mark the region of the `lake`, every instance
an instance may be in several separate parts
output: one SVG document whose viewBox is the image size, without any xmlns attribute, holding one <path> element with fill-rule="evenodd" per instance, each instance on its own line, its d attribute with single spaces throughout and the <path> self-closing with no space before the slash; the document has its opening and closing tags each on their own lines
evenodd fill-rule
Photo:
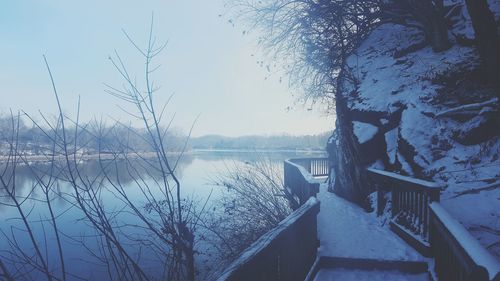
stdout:
<svg viewBox="0 0 500 281">
<path fill-rule="evenodd" d="M 282 166 L 285 159 L 299 157 L 317 157 L 325 155 L 320 152 L 286 151 L 251 151 L 219 150 L 217 151 L 197 151 L 184 155 L 179 163 L 176 173 L 180 178 L 183 197 L 193 199 L 199 206 L 217 206 L 220 196 L 224 196 L 224 189 L 213 184 L 214 177 L 236 163 L 244 163 L 267 159 L 273 163 Z M 75 207 L 71 187 L 67 182 L 55 180 L 53 187 L 54 192 L 50 197 L 53 210 L 57 218 L 56 222 L 60 230 L 66 269 L 74 275 L 69 280 L 78 280 L 77 276 L 92 280 L 108 280 L 105 266 L 93 254 L 103 253 L 98 247 L 96 232 L 83 217 L 81 210 Z M 27 198 L 22 205 L 22 209 L 26 213 L 35 237 L 42 246 L 43 255 L 57 272 L 58 257 L 55 237 L 51 228 L 52 224 L 47 220 L 49 213 L 47 206 L 41 201 L 46 197 L 35 176 L 46 182 L 50 179 L 42 177 L 51 165 L 43 164 L 34 164 L 29 167 L 19 166 L 15 180 L 16 198 Z M 16 208 L 11 206 L 12 200 L 6 197 L 5 190 L 0 190 L 0 212 L 2 216 L 0 227 L 3 236 L 0 240 L 0 257 L 9 266 L 11 273 L 22 270 L 23 258 L 19 251 L 12 251 L 12 245 L 18 245 L 26 253 L 34 254 L 34 249 Z M 140 255 L 140 262 L 150 274 L 157 276 L 162 275 L 162 267 L 151 253 L 141 246 L 141 231 L 132 225 L 136 224 L 134 217 L 120 211 L 124 203 L 115 196 L 116 190 L 104 185 L 99 191 L 98 195 L 102 203 L 113 217 L 114 226 L 120 229 L 119 235 L 128 242 L 127 246 L 132 248 L 134 253 Z M 114 182 L 119 182 L 136 206 L 144 206 L 146 202 L 140 189 L 124 166 L 117 165 L 113 168 Z M 198 268 L 217 268 L 216 256 L 203 241 L 196 245 L 205 250 L 197 256 Z M 95 161 L 86 161 L 81 167 L 83 178 L 90 180 L 99 178 L 99 172 L 102 167 Z M 140 171 L 144 180 L 154 185 L 154 174 L 145 169 Z M 44 280 L 44 275 L 32 273 L 25 279 Z M 153 191 L 153 196 L 161 196 L 161 190 Z M 59 171 L 52 174 L 63 173 L 66 171 Z"/>
</svg>

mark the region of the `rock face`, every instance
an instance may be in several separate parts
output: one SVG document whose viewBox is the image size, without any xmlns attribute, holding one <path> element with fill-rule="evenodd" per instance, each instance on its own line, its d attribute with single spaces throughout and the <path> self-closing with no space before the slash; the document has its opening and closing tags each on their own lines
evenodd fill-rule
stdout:
<svg viewBox="0 0 500 281">
<path fill-rule="evenodd" d="M 476 50 L 470 46 L 461 46 L 452 40 L 453 46 L 447 51 L 436 53 L 429 47 L 411 52 L 402 51 L 422 40 L 418 30 L 386 23 L 375 30 L 348 60 L 348 65 L 355 82 L 344 85 L 342 93 L 346 101 L 346 115 L 349 122 L 344 130 L 350 130 L 354 147 L 358 158 L 354 161 L 361 172 L 367 167 L 382 169 L 433 181 L 446 183 L 449 187 L 442 195 L 443 204 L 449 207 L 449 211 L 471 229 L 478 229 L 477 224 L 491 225 L 500 220 L 496 198 L 500 198 L 500 188 L 491 188 L 481 192 L 483 208 L 476 211 L 472 206 L 465 217 L 463 210 L 456 207 L 463 204 L 463 200 L 472 202 L 477 199 L 460 196 L 460 202 L 456 199 L 462 191 L 500 182 L 500 102 L 497 97 L 500 89 L 488 84 L 478 69 L 479 59 Z M 347 181 L 344 165 L 350 155 L 339 156 L 345 145 L 334 135 L 330 140 L 328 148 L 332 161 L 344 161 L 333 164 L 337 174 L 329 189 L 342 194 L 349 193 L 349 189 L 341 184 Z M 470 38 L 473 33 L 464 10 L 463 21 L 455 23 L 452 29 L 453 34 Z M 491 251 L 500 253 L 500 242 Z M 496 11 L 500 12 L 500 1 L 496 1 Z"/>
<path fill-rule="evenodd" d="M 429 47 L 413 53 L 409 53 L 398 58 L 394 58 L 394 53 L 403 48 L 402 44 L 411 44 L 418 40 L 417 31 L 404 27 L 387 24 L 374 31 L 353 56 L 348 60 L 352 73 L 358 73 L 358 82 L 345 86 L 344 95 L 347 101 L 347 115 L 352 124 L 350 129 L 355 136 L 354 140 L 359 150 L 361 164 L 367 166 L 374 165 L 381 168 L 421 178 L 433 179 L 437 171 L 457 160 L 453 160 L 453 154 L 460 152 L 460 158 L 475 156 L 473 146 L 480 146 L 487 150 L 489 143 L 497 141 L 500 135 L 499 102 L 495 98 L 497 90 L 481 84 L 481 77 L 474 74 L 478 59 L 474 49 L 456 45 L 446 52 L 435 53 Z M 467 93 L 461 93 L 454 88 L 457 83 L 473 85 Z M 493 158 L 494 151 L 489 152 Z"/>
</svg>

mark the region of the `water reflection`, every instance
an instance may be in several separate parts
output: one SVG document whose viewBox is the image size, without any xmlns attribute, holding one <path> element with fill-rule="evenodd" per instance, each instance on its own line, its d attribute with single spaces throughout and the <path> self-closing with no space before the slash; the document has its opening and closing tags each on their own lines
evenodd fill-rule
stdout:
<svg viewBox="0 0 500 281">
<path fill-rule="evenodd" d="M 289 158 L 304 157 L 322 157 L 325 153 L 321 151 L 310 151 L 292 150 L 278 151 L 256 150 L 195 150 L 190 155 L 199 159 L 208 161 L 223 160 L 250 161 L 251 162 L 257 161 L 263 159 L 268 159 L 272 161 L 282 161 Z"/>
<path fill-rule="evenodd" d="M 57 264 L 55 239 L 46 228 L 51 226 L 43 223 L 48 217 L 48 207 L 42 200 L 45 195 L 41 183 L 50 184 L 50 199 L 57 216 L 57 222 L 63 234 L 63 245 L 67 268 L 73 274 L 94 280 L 107 280 L 106 269 L 90 252 L 100 250 L 96 249 L 99 237 L 91 226 L 84 220 L 81 210 L 73 206 L 74 200 L 73 188 L 67 181 L 69 171 L 60 163 L 53 166 L 46 163 L 34 163 L 29 165 L 18 166 L 14 177 L 8 186 L 9 190 L 15 189 L 16 197 L 21 198 L 27 197 L 22 206 L 28 217 L 36 237 L 46 248 L 52 264 Z M 154 185 L 156 179 L 161 178 L 159 170 L 153 166 L 141 161 L 85 161 L 78 165 L 82 181 L 98 183 L 100 199 L 112 215 L 116 214 L 115 221 L 119 222 L 121 226 L 134 224 L 134 217 L 118 211 L 124 203 L 115 195 L 113 190 L 109 185 L 118 183 L 126 189 L 129 196 L 139 207 L 145 204 L 143 196 L 134 179 L 139 175 L 149 184 Z M 180 178 L 184 195 L 203 203 L 211 195 L 211 200 L 217 198 L 213 193 L 216 188 L 210 185 L 210 177 L 219 171 L 224 170 L 228 162 L 251 162 L 266 158 L 277 163 L 289 158 L 321 155 L 301 152 L 225 151 L 196 151 L 183 156 L 176 167 L 176 173 Z M 0 258 L 14 259 L 9 242 L 15 237 L 19 245 L 27 252 L 33 251 L 21 221 L 15 208 L 8 205 L 12 203 L 5 189 L 0 186 L 0 212 L 2 216 L 0 227 L 6 239 L 0 239 Z M 152 275 L 160 274 L 162 266 L 152 256 L 148 256 L 146 250 L 141 249 L 145 256 L 142 260 Z M 136 228 L 122 228 L 127 235 L 137 237 L 141 235 Z M 5 179 L 12 174 L 12 169 L 3 163 L 0 167 Z M 31 276 L 27 279 L 36 279 L 40 276 Z M 102 179 L 108 174 L 109 182 Z M 131 243 L 130 247 L 138 246 Z M 51 179 L 50 174 L 56 176 Z"/>
<path fill-rule="evenodd" d="M 0 163 L 0 170 L 2 173 L 2 177 L 10 190 L 15 189 L 16 196 L 20 198 L 28 197 L 32 199 L 40 198 L 40 191 L 39 189 L 41 184 L 50 184 L 53 190 L 52 199 L 58 201 L 58 203 L 64 203 L 63 194 L 69 191 L 62 189 L 69 186 L 68 182 L 70 178 L 67 167 L 64 162 L 57 161 L 53 163 L 45 162 L 22 163 L 17 165 L 14 172 L 11 163 Z M 118 159 L 114 161 L 108 160 L 99 161 L 95 160 L 83 161 L 77 165 L 78 173 L 78 180 L 88 183 L 97 183 L 101 182 L 105 179 L 115 184 L 119 184 L 131 188 L 135 179 L 139 176 L 149 179 L 161 179 L 161 170 L 157 168 L 156 161 L 149 159 L 147 161 Z M 175 172 L 178 177 L 182 178 L 186 167 L 192 163 L 194 156 L 187 154 L 179 158 L 173 158 L 172 163 L 177 163 Z M 3 186 L 0 190 L 0 210 L 7 204 L 11 204 L 11 200 L 7 194 Z M 76 174 L 76 170 L 74 166 L 72 173 Z"/>
</svg>

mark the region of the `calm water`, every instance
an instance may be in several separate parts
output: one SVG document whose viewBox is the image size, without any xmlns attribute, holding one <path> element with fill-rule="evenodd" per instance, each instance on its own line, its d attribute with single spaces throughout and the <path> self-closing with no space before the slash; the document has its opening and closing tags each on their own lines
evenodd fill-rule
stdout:
<svg viewBox="0 0 500 281">
<path fill-rule="evenodd" d="M 322 156 L 318 153 L 292 152 L 220 151 L 200 151 L 184 156 L 178 167 L 177 174 L 181 180 L 183 196 L 190 198 L 202 205 L 208 200 L 208 204 L 217 204 L 217 198 L 223 195 L 222 189 L 211 184 L 213 178 L 218 172 L 223 171 L 235 163 L 251 162 L 266 158 L 280 166 L 286 158 Z M 92 257 L 89 250 L 98 251 L 94 230 L 82 219 L 83 215 L 80 210 L 72 206 L 73 200 L 70 195 L 72 187 L 63 182 L 57 182 L 55 188 L 56 194 L 50 198 L 57 217 L 57 223 L 63 234 L 63 244 L 66 267 L 73 274 L 94 280 L 106 280 L 105 268 Z M 16 180 L 16 191 L 18 196 L 30 198 L 22 204 L 23 210 L 29 214 L 29 220 L 33 228 L 35 235 L 42 245 L 46 245 L 43 250 L 51 264 L 57 264 L 56 244 L 51 229 L 52 225 L 39 223 L 47 217 L 48 211 L 46 205 L 40 203 L 38 199 L 43 199 L 44 195 L 34 178 L 33 171 L 26 168 L 20 168 Z M 16 243 L 27 252 L 33 251 L 26 232 L 19 218 L 19 214 L 15 208 L 8 206 L 10 202 L 4 195 L 4 191 L 0 189 L 0 213 L 2 218 L 0 222 L 0 228 L 2 232 L 0 240 L 0 255 L 4 261 L 20 259 L 11 254 L 9 243 Z M 140 190 L 132 179 L 122 167 L 117 167 L 116 180 L 120 182 L 133 202 L 139 206 L 143 206 L 145 202 Z M 105 187 L 100 193 L 103 203 L 110 212 L 118 212 L 124 204 L 114 195 L 112 190 Z M 160 274 L 162 266 L 146 251 L 141 251 L 141 261 L 153 275 Z M 134 224 L 134 217 L 121 213 L 116 220 L 125 231 L 123 232 L 136 238 L 141 236 L 141 232 L 135 228 L 128 229 L 125 224 Z M 101 167 L 95 162 L 89 161 L 83 166 L 82 170 L 89 179 L 95 178 Z M 202 255 L 198 257 L 199 267 L 204 267 L 207 258 Z M 30 276 L 30 278 L 43 280 L 42 276 Z M 47 166 L 40 165 L 36 169 L 45 170 Z M 197 245 L 204 249 L 208 249 L 203 245 Z M 133 249 L 134 243 L 130 243 Z M 15 270 L 11 265 L 11 271 Z"/>
</svg>

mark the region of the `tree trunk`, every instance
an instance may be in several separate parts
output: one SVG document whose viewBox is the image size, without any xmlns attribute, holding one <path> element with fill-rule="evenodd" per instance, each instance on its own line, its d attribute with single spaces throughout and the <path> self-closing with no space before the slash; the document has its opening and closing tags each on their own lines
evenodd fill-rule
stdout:
<svg viewBox="0 0 500 281">
<path fill-rule="evenodd" d="M 194 281 L 196 273 L 195 271 L 194 254 L 194 235 L 192 231 L 188 228 L 186 222 L 179 223 L 179 233 L 180 231 L 179 243 L 181 250 L 181 257 L 184 256 L 183 260 L 185 268 L 187 281 Z"/>
<path fill-rule="evenodd" d="M 433 37 L 431 42 L 433 50 L 436 52 L 440 52 L 449 49 L 451 45 L 449 41 L 448 34 L 448 27 L 445 18 L 443 1 L 441 0 L 439 1 L 434 1 L 434 7 L 432 11 L 432 23 Z"/>
<path fill-rule="evenodd" d="M 421 22 L 424 26 L 426 39 L 430 44 L 435 52 L 440 52 L 449 49 L 451 45 L 449 41 L 448 34 L 448 29 L 444 15 L 444 6 L 442 0 L 418 0 L 417 2 L 413 1 L 410 1 L 412 4 L 417 14 L 416 18 L 420 19 Z"/>
<path fill-rule="evenodd" d="M 497 25 L 493 14 L 488 6 L 487 0 L 465 0 L 469 14 L 471 18 L 475 34 L 475 38 L 483 66 L 487 74 L 487 78 L 494 83 L 498 85 L 500 84 L 500 40 L 497 31 Z"/>
<path fill-rule="evenodd" d="M 343 84 L 346 80 L 347 71 L 346 67 L 347 54 L 346 47 L 341 39 L 340 55 L 342 61 L 335 85 L 336 128 L 338 140 L 338 146 L 335 150 L 336 152 L 334 156 L 336 162 L 335 181 L 334 192 L 358 204 L 369 211 L 370 207 L 367 198 L 371 190 L 366 177 L 365 167 L 361 163 L 359 155 L 359 149 L 356 142 L 348 112 L 349 110 L 346 95 L 344 93 L 344 86 Z M 337 28 L 340 38 L 344 38 L 344 34 L 342 31 L 342 27 L 339 22 Z"/>
<path fill-rule="evenodd" d="M 334 160 L 336 164 L 335 178 L 333 190 L 335 193 L 360 205 L 366 209 L 371 208 L 366 198 L 372 191 L 366 177 L 365 168 L 361 163 L 359 155 L 359 149 L 353 132 L 350 118 L 348 118 L 348 110 L 346 98 L 338 94 L 336 100 L 337 126 L 336 126 L 338 141 L 338 146 L 335 150 Z"/>
</svg>

